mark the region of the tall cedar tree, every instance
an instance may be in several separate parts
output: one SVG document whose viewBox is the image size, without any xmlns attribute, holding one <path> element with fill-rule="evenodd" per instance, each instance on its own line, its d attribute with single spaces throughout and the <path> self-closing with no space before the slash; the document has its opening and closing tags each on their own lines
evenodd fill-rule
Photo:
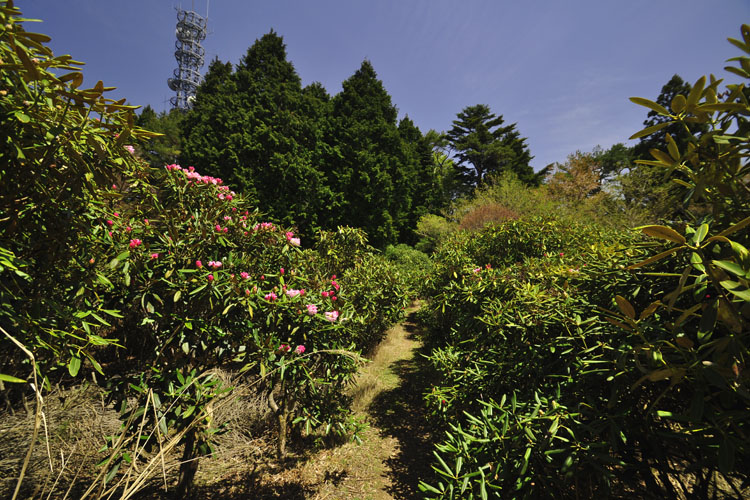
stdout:
<svg viewBox="0 0 750 500">
<path fill-rule="evenodd" d="M 344 195 L 341 201 L 341 223 L 362 228 L 366 231 L 372 244 L 381 248 L 388 244 L 398 242 L 400 233 L 410 230 L 412 201 L 411 173 L 405 163 L 401 137 L 397 125 L 397 110 L 369 61 L 365 60 L 358 71 L 343 83 L 343 91 L 333 98 L 333 121 L 334 127 L 331 131 L 331 143 L 335 151 L 330 160 L 338 191 Z"/>
<path fill-rule="evenodd" d="M 502 115 L 496 117 L 487 105 L 480 104 L 464 108 L 453 122 L 453 127 L 446 135 L 455 152 L 456 164 L 463 184 L 464 192 L 468 193 L 474 188 L 482 184 L 487 175 L 509 171 L 513 172 L 525 183 L 535 185 L 540 181 L 529 164 L 532 159 L 525 138 L 520 137 L 515 124 L 503 126 L 504 120 Z"/>
<path fill-rule="evenodd" d="M 175 162 L 179 159 L 181 144 L 180 124 L 185 115 L 177 109 L 157 114 L 148 104 L 137 118 L 135 123 L 138 127 L 163 134 L 162 136 L 144 139 L 139 141 L 133 141 L 142 157 L 146 159 L 152 167 L 161 167 Z"/>
<path fill-rule="evenodd" d="M 412 206 L 409 214 L 407 226 L 408 234 L 402 234 L 401 241 L 411 244 L 415 244 L 420 239 L 414 231 L 420 218 L 429 213 L 437 213 L 446 206 L 440 194 L 440 187 L 437 178 L 434 158 L 431 143 L 407 115 L 399 123 L 398 129 L 402 139 L 403 160 L 410 178 L 409 185 L 411 189 Z"/>
<path fill-rule="evenodd" d="M 330 193 L 324 175 L 313 163 L 313 155 L 318 139 L 315 119 L 310 117 L 313 109 L 324 104 L 315 93 L 303 93 L 300 79 L 291 63 L 287 61 L 285 46 L 281 37 L 272 31 L 255 42 L 233 73 L 230 65 L 215 61 L 211 63 L 204 82 L 198 89 L 194 106 L 186 118 L 184 129 L 185 140 L 183 162 L 199 166 L 201 170 L 219 177 L 254 201 L 261 210 L 288 225 L 295 224 L 303 235 L 309 236 L 321 225 L 317 215 L 330 203 Z"/>
</svg>

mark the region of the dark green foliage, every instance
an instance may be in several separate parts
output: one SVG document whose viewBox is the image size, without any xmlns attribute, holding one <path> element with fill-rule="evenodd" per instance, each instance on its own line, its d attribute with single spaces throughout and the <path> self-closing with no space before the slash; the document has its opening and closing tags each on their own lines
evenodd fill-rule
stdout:
<svg viewBox="0 0 750 500">
<path fill-rule="evenodd" d="M 529 163 L 532 158 L 526 144 L 526 139 L 521 137 L 514 124 L 503 126 L 504 120 L 502 115 L 496 117 L 486 105 L 480 104 L 464 108 L 453 122 L 453 128 L 447 133 L 447 137 L 454 151 L 458 162 L 456 166 L 459 171 L 466 192 L 482 184 L 487 175 L 508 171 L 513 172 L 524 182 L 530 184 L 538 184 L 540 179 L 536 177 Z"/>
<path fill-rule="evenodd" d="M 193 109 L 186 115 L 184 127 L 185 143 L 182 156 L 183 163 L 204 165 L 207 172 L 237 186 L 238 190 L 274 217 L 287 224 L 296 224 L 303 236 L 310 236 L 321 225 L 319 215 L 331 201 L 331 195 L 324 172 L 313 163 L 318 136 L 315 117 L 317 108 L 323 105 L 325 96 L 311 92 L 303 94 L 299 77 L 288 60 L 282 38 L 272 31 L 255 42 L 233 73 L 230 65 L 215 61 L 211 63 L 204 83 L 199 87 Z"/>
<path fill-rule="evenodd" d="M 404 232 L 410 229 L 412 202 L 412 170 L 419 160 L 405 153 L 402 138 L 397 125 L 397 111 L 369 61 L 364 61 L 358 71 L 343 83 L 343 91 L 333 98 L 333 105 L 331 141 L 338 156 L 331 161 L 332 182 L 343 195 L 340 218 L 343 224 L 364 228 L 375 247 L 381 247 L 397 241 Z"/>
<path fill-rule="evenodd" d="M 666 174 L 680 173 L 687 219 L 668 226 L 644 226 L 641 235 L 549 220 L 511 222 L 468 236 L 460 232 L 445 242 L 436 255 L 436 267 L 425 294 L 431 298 L 425 317 L 430 329 L 431 361 L 439 381 L 426 396 L 436 422 L 443 422 L 448 432 L 436 447 L 435 480 L 421 486 L 429 498 L 565 498 L 658 495 L 669 498 L 724 496 L 734 498 L 747 496 L 750 449 L 746 438 L 750 427 L 750 379 L 747 374 L 750 253 L 747 249 L 750 214 L 746 184 L 749 168 L 743 157 L 750 141 L 742 123 L 750 108 L 742 86 L 729 86 L 726 93 L 718 93 L 719 80 L 701 78 L 685 99 L 676 99 L 669 110 L 643 98 L 632 100 L 662 114 L 666 125 L 700 124 L 681 150 L 669 134 L 646 165 Z M 733 72 L 750 79 L 750 26 L 742 26 L 742 40 L 732 42 L 744 52 Z"/>
<path fill-rule="evenodd" d="M 151 107 L 147 105 L 136 119 L 136 126 L 162 135 L 135 142 L 136 148 L 140 155 L 153 167 L 160 167 L 177 162 L 180 154 L 181 144 L 181 123 L 184 116 L 180 110 L 173 110 L 169 112 L 155 113 Z"/>
</svg>

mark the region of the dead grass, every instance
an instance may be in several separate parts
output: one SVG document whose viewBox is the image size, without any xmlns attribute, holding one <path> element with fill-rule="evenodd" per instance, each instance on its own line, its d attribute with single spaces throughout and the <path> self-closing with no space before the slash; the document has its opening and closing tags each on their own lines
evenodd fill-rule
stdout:
<svg viewBox="0 0 750 500">
<path fill-rule="evenodd" d="M 338 499 L 381 500 L 412 497 L 402 492 L 409 488 L 401 479 L 411 460 L 424 460 L 419 443 L 409 441 L 411 432 L 403 433 L 399 422 L 415 423 L 420 420 L 403 410 L 418 407 L 419 403 L 405 403 L 404 398 L 414 393 L 419 400 L 421 392 L 404 385 L 408 376 L 405 371 L 420 344 L 408 325 L 395 326 L 370 356 L 371 361 L 363 367 L 351 392 L 356 417 L 368 426 L 361 434 L 362 444 L 351 442 L 335 446 L 313 436 L 293 445 L 288 458 L 282 463 L 274 458 L 274 432 L 268 425 L 270 420 L 268 405 L 256 386 L 244 385 L 225 373 L 218 375 L 236 388 L 231 395 L 214 406 L 214 421 L 228 422 L 228 432 L 218 436 L 215 456 L 201 459 L 195 481 L 195 498 L 236 500 L 240 499 L 333 500 Z M 95 465 L 105 456 L 97 451 L 105 444 L 105 436 L 116 435 L 121 427 L 117 412 L 105 405 L 102 391 L 91 383 L 76 388 L 56 391 L 45 396 L 45 426 L 36 445 L 27 471 L 21 498 L 63 498 L 68 488 L 73 485 L 69 498 L 78 498 L 102 470 Z M 16 414 L 0 416 L 0 498 L 10 498 L 31 434 L 35 412 L 31 409 Z M 136 498 L 143 499 L 167 499 L 161 465 L 149 474 Z M 167 484 L 170 492 L 176 481 L 180 450 L 176 448 L 163 458 Z"/>
</svg>

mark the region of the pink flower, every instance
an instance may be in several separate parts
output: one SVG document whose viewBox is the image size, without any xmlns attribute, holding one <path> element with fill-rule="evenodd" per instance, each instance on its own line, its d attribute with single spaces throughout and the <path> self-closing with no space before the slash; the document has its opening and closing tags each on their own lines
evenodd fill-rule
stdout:
<svg viewBox="0 0 750 500">
<path fill-rule="evenodd" d="M 292 246 L 296 246 L 299 247 L 301 243 L 300 238 L 291 238 L 289 241 L 289 242 Z"/>
<path fill-rule="evenodd" d="M 197 268 L 202 268 L 203 266 L 201 261 L 196 259 L 195 264 Z"/>
<path fill-rule="evenodd" d="M 211 282 L 215 279 L 214 278 L 213 274 L 208 274 L 207 276 L 207 280 L 210 282 Z"/>
<path fill-rule="evenodd" d="M 263 275 L 261 275 L 260 278 L 261 281 L 264 281 L 265 280 L 265 276 Z"/>
<path fill-rule="evenodd" d="M 133 249 L 141 245 L 142 243 L 143 242 L 139 239 L 131 239 L 129 243 L 129 247 L 132 249 Z"/>
<path fill-rule="evenodd" d="M 241 272 L 240 275 L 243 279 L 249 279 L 249 273 L 245 272 Z"/>
<path fill-rule="evenodd" d="M 111 226 L 115 223 L 111 220 L 107 220 L 107 224 L 110 226 Z"/>
<path fill-rule="evenodd" d="M 284 275 L 285 271 L 285 270 L 282 266 L 280 269 L 280 274 L 283 275 Z"/>
<path fill-rule="evenodd" d="M 133 229 L 129 226 L 126 227 L 126 232 L 131 232 L 132 230 Z"/>
<path fill-rule="evenodd" d="M 274 292 L 269 292 L 271 293 L 266 294 L 264 298 L 268 301 L 273 301 L 277 300 L 278 297 L 277 296 Z"/>
<path fill-rule="evenodd" d="M 476 267 L 478 268 L 473 269 L 473 273 L 477 274 L 478 273 L 483 269 L 480 267 Z"/>
<path fill-rule="evenodd" d="M 217 232 L 221 232 L 222 230 L 221 226 L 218 223 L 215 227 L 215 229 Z"/>
<path fill-rule="evenodd" d="M 561 252 L 559 254 L 560 257 L 564 256 L 564 254 L 565 253 Z"/>
<path fill-rule="evenodd" d="M 300 293 L 300 291 L 295 289 L 290 289 L 286 291 L 286 295 L 290 298 L 293 298 L 299 295 Z"/>
<path fill-rule="evenodd" d="M 323 291 L 322 293 L 321 291 L 321 296 L 325 298 L 327 298 L 329 296 L 329 292 L 327 291 Z"/>
<path fill-rule="evenodd" d="M 233 198 L 232 194 L 230 194 L 226 195 L 226 197 L 227 201 L 231 201 Z"/>
<path fill-rule="evenodd" d="M 316 314 L 317 314 L 318 310 L 317 306 L 314 304 L 307 304 L 306 306 L 308 315 L 312 316 Z"/>
<path fill-rule="evenodd" d="M 158 253 L 152 253 L 151 255 L 151 259 L 158 259 L 159 255 Z"/>
<path fill-rule="evenodd" d="M 327 312 L 326 311 L 324 315 L 326 320 L 330 322 L 335 322 L 339 316 L 339 312 L 335 310 L 333 311 Z"/>
<path fill-rule="evenodd" d="M 304 345 L 298 345 L 295 349 L 295 353 L 299 354 L 303 354 L 305 351 L 306 350 Z"/>
<path fill-rule="evenodd" d="M 132 145 L 124 145 L 124 147 L 130 154 L 134 154 L 135 153 L 135 149 L 134 148 Z"/>
<path fill-rule="evenodd" d="M 114 212 L 113 215 L 115 217 L 119 217 L 120 213 L 119 215 L 119 212 Z"/>
<path fill-rule="evenodd" d="M 90 264 L 94 264 L 95 263 L 95 259 L 92 257 L 89 261 Z"/>
<path fill-rule="evenodd" d="M 108 234 L 111 238 L 113 234 L 113 233 L 112 231 L 108 231 Z"/>
<path fill-rule="evenodd" d="M 112 184 L 112 189 L 117 189 L 117 185 L 116 184 Z"/>
<path fill-rule="evenodd" d="M 336 301 L 337 299 L 337 297 L 336 296 L 332 296 L 330 297 L 332 301 Z"/>
<path fill-rule="evenodd" d="M 285 344 L 281 344 L 279 347 L 279 351 L 284 353 L 289 352 L 291 348 L 289 345 Z"/>
<path fill-rule="evenodd" d="M 334 287 L 336 291 L 339 291 L 340 287 L 340 285 L 334 280 L 332 280 L 331 283 L 333 287 Z"/>
<path fill-rule="evenodd" d="M 250 291 L 249 289 L 245 289 L 245 291 L 244 291 L 246 296 L 249 296 L 250 295 Z"/>
<path fill-rule="evenodd" d="M 224 227 L 226 228 L 223 228 L 223 232 L 226 233 L 228 232 L 228 227 Z"/>
<path fill-rule="evenodd" d="M 290 231 L 285 233 L 286 238 L 288 241 L 292 239 L 294 237 L 294 233 Z"/>
<path fill-rule="evenodd" d="M 222 218 L 226 221 L 230 221 L 231 219 L 231 217 L 229 216 L 224 216 L 224 218 Z"/>
<path fill-rule="evenodd" d="M 300 296 L 304 296 L 306 292 L 306 290 L 305 289 L 301 289 L 300 292 Z"/>
</svg>

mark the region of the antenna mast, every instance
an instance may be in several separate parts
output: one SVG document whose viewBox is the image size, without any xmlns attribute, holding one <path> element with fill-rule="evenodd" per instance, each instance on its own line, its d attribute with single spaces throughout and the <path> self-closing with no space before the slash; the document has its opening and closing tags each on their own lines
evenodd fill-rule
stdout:
<svg viewBox="0 0 750 500">
<path fill-rule="evenodd" d="M 187 110 L 191 108 L 197 87 L 201 80 L 200 69 L 204 63 L 205 51 L 200 42 L 206 38 L 207 32 L 207 17 L 202 17 L 193 10 L 187 11 L 178 6 L 177 11 L 175 54 L 178 66 L 173 73 L 173 77 L 168 79 L 168 87 L 177 93 L 170 100 L 173 109 Z M 207 2 L 207 15 L 208 13 L 208 0 Z"/>
</svg>

